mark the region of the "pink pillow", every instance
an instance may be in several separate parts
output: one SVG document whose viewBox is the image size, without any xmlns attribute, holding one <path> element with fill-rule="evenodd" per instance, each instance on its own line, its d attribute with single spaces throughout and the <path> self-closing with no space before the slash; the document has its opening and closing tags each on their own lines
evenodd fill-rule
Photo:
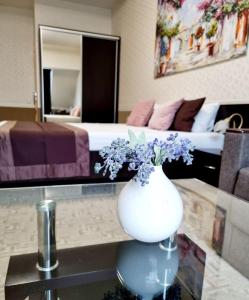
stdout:
<svg viewBox="0 0 249 300">
<path fill-rule="evenodd" d="M 149 128 L 153 129 L 162 130 L 168 130 L 171 125 L 174 119 L 176 113 L 182 104 L 184 100 L 182 99 L 175 102 L 167 103 L 160 106 L 155 109 L 149 122 Z"/>
<path fill-rule="evenodd" d="M 74 107 L 70 112 L 70 115 L 75 117 L 79 117 L 81 112 L 81 110 L 79 106 Z"/>
<path fill-rule="evenodd" d="M 147 101 L 143 101 L 139 102 L 135 105 L 127 119 L 127 124 L 133 126 L 146 126 L 148 123 L 153 112 L 153 109 L 155 101 L 153 100 L 149 100 Z"/>
</svg>

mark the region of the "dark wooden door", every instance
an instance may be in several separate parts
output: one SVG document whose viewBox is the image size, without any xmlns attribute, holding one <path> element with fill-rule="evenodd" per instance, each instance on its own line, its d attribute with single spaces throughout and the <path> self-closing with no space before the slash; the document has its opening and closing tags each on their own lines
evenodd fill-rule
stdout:
<svg viewBox="0 0 249 300">
<path fill-rule="evenodd" d="M 83 36 L 83 56 L 82 54 L 83 60 L 82 79 L 83 83 L 82 88 L 82 122 L 92 122 L 109 123 L 116 122 L 117 100 L 117 84 L 118 68 L 117 64 L 118 60 L 118 47 L 118 41 L 93 37 L 89 37 Z"/>
</svg>

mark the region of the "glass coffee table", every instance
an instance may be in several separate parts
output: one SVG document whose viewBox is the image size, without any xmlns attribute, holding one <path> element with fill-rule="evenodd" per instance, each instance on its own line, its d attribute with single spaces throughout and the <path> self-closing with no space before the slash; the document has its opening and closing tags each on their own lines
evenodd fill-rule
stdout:
<svg viewBox="0 0 249 300">
<path fill-rule="evenodd" d="M 4 287 L 6 292 L 6 299 L 37 299 L 104 300 L 139 299 L 143 300 L 178 299 L 249 299 L 249 203 L 195 179 L 174 180 L 174 182 L 182 197 L 184 205 L 184 219 L 177 235 L 178 250 L 168 252 L 157 244 L 146 244 L 131 240 L 123 231 L 119 224 L 116 212 L 117 199 L 124 183 L 102 184 L 89 184 L 0 190 L 0 282 L 1 286 L 0 299 L 4 299 Z M 58 269 L 48 274 L 41 273 L 35 268 L 37 244 L 36 204 L 43 199 L 51 199 L 56 201 L 56 228 L 58 256 L 60 264 Z"/>
</svg>

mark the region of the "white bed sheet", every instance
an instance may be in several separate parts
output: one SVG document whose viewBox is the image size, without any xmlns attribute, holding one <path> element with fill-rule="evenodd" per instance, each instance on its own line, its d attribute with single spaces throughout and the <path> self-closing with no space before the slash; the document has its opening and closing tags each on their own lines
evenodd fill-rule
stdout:
<svg viewBox="0 0 249 300">
<path fill-rule="evenodd" d="M 6 121 L 0 121 L 0 126 L 2 126 L 6 123 L 8 122 Z"/>
<path fill-rule="evenodd" d="M 168 137 L 171 133 L 175 133 L 175 131 L 162 131 L 150 129 L 147 127 L 139 127 L 129 126 L 125 124 L 85 123 L 67 123 L 73 126 L 87 130 L 89 137 L 89 147 L 90 151 L 98 151 L 104 147 L 110 145 L 113 140 L 119 137 L 120 138 L 128 139 L 128 129 L 131 129 L 136 135 L 144 131 L 146 136 L 147 140 L 150 141 L 156 138 L 163 140 Z M 218 153 L 223 150 L 224 140 L 224 135 L 219 133 L 209 132 L 198 133 L 190 132 L 178 132 L 180 137 L 190 139 L 196 149 L 211 153 Z"/>
</svg>

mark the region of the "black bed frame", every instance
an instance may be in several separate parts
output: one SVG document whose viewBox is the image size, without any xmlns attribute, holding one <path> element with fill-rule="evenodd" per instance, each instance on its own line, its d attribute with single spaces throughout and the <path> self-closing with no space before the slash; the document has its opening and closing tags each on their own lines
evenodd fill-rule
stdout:
<svg viewBox="0 0 249 300">
<path fill-rule="evenodd" d="M 210 153 L 203 151 L 195 150 L 193 154 L 194 158 L 193 164 L 189 166 L 185 165 L 182 161 L 175 161 L 171 163 L 167 163 L 162 166 L 165 173 L 170 179 L 189 178 L 196 178 L 206 182 L 215 186 L 218 186 L 219 175 L 221 159 L 221 153 Z M 90 177 L 78 177 L 63 179 L 30 180 L 28 181 L 0 182 L 0 188 L 26 187 L 37 186 L 60 185 L 92 183 L 97 183 L 112 182 L 107 176 L 97 175 L 94 172 L 94 165 L 97 161 L 101 161 L 98 152 L 90 152 Z M 234 113 L 238 113 L 242 115 L 244 121 L 243 124 L 243 128 L 249 128 L 249 104 L 228 104 L 226 105 L 221 105 L 218 111 L 215 122 L 224 119 Z M 115 181 L 129 181 L 134 175 L 134 173 L 123 170 L 119 175 Z"/>
</svg>

